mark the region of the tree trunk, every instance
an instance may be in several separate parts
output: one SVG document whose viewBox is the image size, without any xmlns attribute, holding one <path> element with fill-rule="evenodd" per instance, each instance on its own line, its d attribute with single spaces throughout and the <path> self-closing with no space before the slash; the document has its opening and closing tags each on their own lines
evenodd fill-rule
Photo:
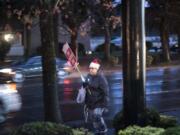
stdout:
<svg viewBox="0 0 180 135">
<path fill-rule="evenodd" d="M 59 29 L 59 25 L 58 27 L 59 23 L 59 14 L 57 13 L 55 13 L 53 17 L 54 21 L 54 26 L 53 24 L 54 32 L 54 37 L 55 49 L 55 53 L 58 58 L 60 55 L 60 49 L 58 39 Z"/>
<path fill-rule="evenodd" d="M 164 62 L 170 62 L 171 60 L 170 56 L 169 43 L 169 32 L 168 25 L 168 21 L 165 16 L 161 18 L 161 27 L 160 25 L 161 29 L 160 27 L 161 40 L 162 48 L 163 58 Z"/>
<path fill-rule="evenodd" d="M 77 28 L 73 27 L 75 28 L 71 28 L 72 31 L 71 36 L 71 48 L 75 55 L 78 61 L 78 52 L 77 39 L 78 33 Z"/>
<path fill-rule="evenodd" d="M 179 28 L 178 35 L 178 52 L 180 55 L 180 30 Z"/>
<path fill-rule="evenodd" d="M 43 74 L 43 86 L 44 102 L 44 106 L 45 120 L 48 121 L 57 122 L 61 122 L 62 124 L 62 119 L 60 111 L 59 103 L 59 99 L 57 89 L 56 78 L 56 74 L 55 55 L 54 45 L 53 26 L 53 16 L 52 12 L 49 12 L 45 11 L 41 13 L 40 18 L 40 29 L 41 33 L 42 51 L 42 56 Z"/>
<path fill-rule="evenodd" d="M 108 62 L 110 59 L 110 42 L 111 38 L 110 33 L 109 26 L 106 22 L 105 27 L 105 58 Z"/>
<path fill-rule="evenodd" d="M 31 25 L 30 27 L 27 23 L 24 29 L 25 33 L 25 40 L 26 38 L 25 45 L 25 56 L 26 60 L 30 55 L 31 45 Z"/>
<path fill-rule="evenodd" d="M 125 124 L 128 125 L 133 124 L 137 124 L 139 120 L 139 115 L 144 112 L 146 107 L 144 95 L 145 87 L 145 60 L 146 56 L 145 45 L 144 18 L 144 0 L 122 0 L 122 5 L 123 9 L 122 11 L 123 15 L 122 16 L 123 22 L 122 20 L 123 30 L 123 83 L 123 115 L 125 119 Z"/>
</svg>

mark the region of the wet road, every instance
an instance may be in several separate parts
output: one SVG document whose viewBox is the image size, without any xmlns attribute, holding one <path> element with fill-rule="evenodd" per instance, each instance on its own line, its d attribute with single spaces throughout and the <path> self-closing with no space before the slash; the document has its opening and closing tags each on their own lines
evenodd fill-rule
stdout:
<svg viewBox="0 0 180 135">
<path fill-rule="evenodd" d="M 176 67 L 162 68 L 156 68 L 147 70 L 146 85 L 146 98 L 147 106 L 158 109 L 158 111 L 163 112 L 167 112 L 175 110 L 180 110 L 180 66 L 174 66 Z M 43 112 L 42 85 L 40 77 L 39 79 L 30 79 L 21 84 L 18 89 L 22 97 L 23 105 L 21 111 L 8 115 L 8 118 L 6 122 L 0 125 L 1 128 L 5 130 L 27 122 L 43 120 Z M 83 106 L 75 103 L 75 98 L 77 94 L 77 91 L 81 84 L 80 78 L 75 78 L 71 76 L 66 79 L 59 82 L 60 104 L 64 121 L 82 120 L 83 118 L 82 111 L 83 113 Z M 107 76 L 110 87 L 110 104 L 109 111 L 106 115 L 106 119 L 112 119 L 115 114 L 122 109 L 122 95 L 123 91 L 122 78 L 122 73 L 120 70 L 115 72 L 108 72 Z M 0 133 L 3 131 L 1 129 Z"/>
</svg>

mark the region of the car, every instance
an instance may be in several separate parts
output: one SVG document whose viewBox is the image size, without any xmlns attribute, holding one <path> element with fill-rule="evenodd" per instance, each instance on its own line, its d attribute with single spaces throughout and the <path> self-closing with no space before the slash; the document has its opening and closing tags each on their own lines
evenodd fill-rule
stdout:
<svg viewBox="0 0 180 135">
<path fill-rule="evenodd" d="M 174 52 L 178 52 L 179 48 L 178 44 L 175 44 L 170 47 L 170 51 Z"/>
<path fill-rule="evenodd" d="M 17 83 L 23 82 L 26 78 L 31 77 L 35 77 L 42 76 L 42 63 L 41 61 L 42 57 L 40 56 L 34 56 L 25 61 L 22 61 L 14 63 L 10 66 L 9 67 L 5 67 L 0 69 L 0 73 L 3 73 L 7 75 L 5 76 L 11 76 L 13 81 Z M 55 58 L 56 64 L 57 77 L 61 79 L 62 78 L 66 77 L 68 75 L 72 72 L 72 68 L 68 63 L 67 61 L 59 58 Z"/>
<path fill-rule="evenodd" d="M 98 46 L 104 44 L 105 40 L 104 37 L 92 37 L 90 40 L 90 47 L 92 51 L 95 51 Z M 114 45 L 119 47 L 122 48 L 122 38 L 120 37 L 114 37 L 110 42 L 111 44 L 115 44 Z"/>
<path fill-rule="evenodd" d="M 6 119 L 6 115 L 11 112 L 15 112 L 20 110 L 22 105 L 21 97 L 16 88 L 16 83 L 12 83 L 14 82 L 7 80 L 9 81 L 5 81 L 5 79 L 1 77 L 0 80 L 0 123 L 4 122 Z"/>
</svg>

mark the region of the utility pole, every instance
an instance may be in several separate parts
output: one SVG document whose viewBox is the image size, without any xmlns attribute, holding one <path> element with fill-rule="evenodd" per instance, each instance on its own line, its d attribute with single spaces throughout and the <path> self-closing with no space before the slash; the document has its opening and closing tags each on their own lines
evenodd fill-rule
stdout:
<svg viewBox="0 0 180 135">
<path fill-rule="evenodd" d="M 144 1 L 146 0 L 122 0 L 122 24 L 123 30 L 122 34 L 123 46 L 123 96 L 123 114 L 125 119 L 126 125 L 132 124 L 136 124 L 137 123 L 139 118 L 138 119 L 139 114 L 140 114 L 145 111 L 146 105 L 144 97 L 145 85 L 145 77 L 146 71 L 145 73 L 146 68 L 145 65 L 146 57 L 145 36 L 145 25 L 144 20 L 145 22 L 144 14 L 145 10 L 144 5 Z"/>
</svg>

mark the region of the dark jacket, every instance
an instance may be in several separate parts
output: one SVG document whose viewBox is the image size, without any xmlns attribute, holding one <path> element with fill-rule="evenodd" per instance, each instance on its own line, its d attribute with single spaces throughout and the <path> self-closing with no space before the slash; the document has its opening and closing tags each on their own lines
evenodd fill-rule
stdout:
<svg viewBox="0 0 180 135">
<path fill-rule="evenodd" d="M 100 107 L 107 107 L 109 99 L 109 87 L 106 79 L 103 74 L 100 74 L 100 73 L 95 76 L 93 76 L 89 74 L 87 75 L 86 82 L 88 83 L 88 87 L 86 87 L 86 95 L 85 104 L 86 104 L 88 108 L 92 109 Z"/>
</svg>

